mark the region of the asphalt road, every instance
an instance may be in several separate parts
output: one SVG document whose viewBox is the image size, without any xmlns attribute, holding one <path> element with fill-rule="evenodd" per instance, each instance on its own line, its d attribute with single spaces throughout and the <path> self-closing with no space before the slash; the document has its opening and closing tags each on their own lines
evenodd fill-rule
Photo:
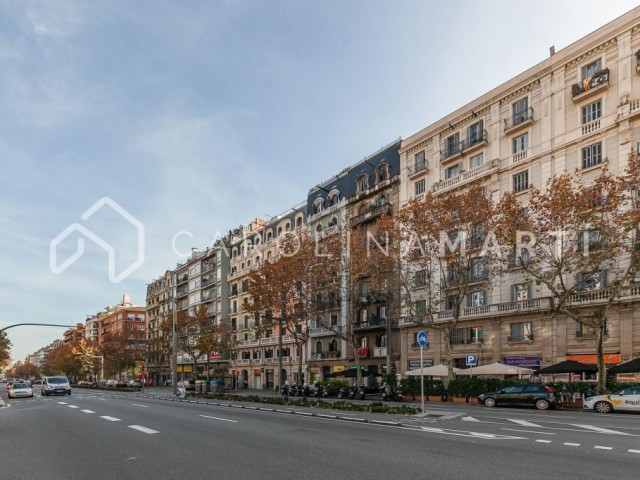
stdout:
<svg viewBox="0 0 640 480">
<path fill-rule="evenodd" d="M 75 390 L 72 395 L 7 401 L 3 387 L 1 393 L 8 406 L 0 410 L 0 477 L 10 479 L 74 480 L 79 479 L 183 479 L 194 478 L 257 479 L 374 479 L 391 478 L 482 479 L 636 479 L 640 468 L 640 415 L 600 415 L 589 412 L 490 409 L 479 406 L 432 404 L 425 416 L 407 417 L 282 407 L 261 406 L 262 411 L 250 404 L 219 402 L 181 402 L 137 394 Z"/>
</svg>

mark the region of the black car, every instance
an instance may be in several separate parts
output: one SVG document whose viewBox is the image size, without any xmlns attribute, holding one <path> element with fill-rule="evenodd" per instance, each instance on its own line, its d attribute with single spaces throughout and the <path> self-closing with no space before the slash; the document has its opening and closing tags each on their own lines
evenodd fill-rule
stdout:
<svg viewBox="0 0 640 480">
<path fill-rule="evenodd" d="M 558 401 L 554 390 L 550 387 L 538 384 L 526 384 L 506 387 L 500 390 L 479 395 L 478 401 L 488 407 L 501 406 L 519 406 L 534 407 L 541 410 L 545 410 L 557 406 Z"/>
</svg>

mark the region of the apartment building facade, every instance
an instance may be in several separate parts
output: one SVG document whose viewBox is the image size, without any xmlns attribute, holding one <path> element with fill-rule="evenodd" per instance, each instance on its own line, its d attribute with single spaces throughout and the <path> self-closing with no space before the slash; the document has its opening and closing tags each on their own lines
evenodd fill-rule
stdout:
<svg viewBox="0 0 640 480">
<path fill-rule="evenodd" d="M 605 167 L 615 174 L 623 171 L 631 155 L 636 156 L 640 139 L 640 7 L 630 12 L 558 52 L 551 50 L 549 58 L 406 139 L 402 142 L 400 204 L 422 198 L 425 194 L 444 195 L 478 184 L 483 186 L 494 201 L 509 191 L 526 203 L 533 187 L 543 189 L 549 179 L 566 171 L 589 186 Z M 482 365 L 497 361 L 528 367 L 545 366 L 567 359 L 594 363 L 596 338 L 575 321 L 549 313 L 553 296 L 544 287 L 526 281 L 521 271 L 513 268 L 499 283 L 482 285 L 482 293 L 461 312 L 461 321 L 452 338 L 453 355 L 462 367 L 467 354 L 477 355 Z M 618 363 L 640 355 L 640 283 L 631 283 L 611 314 L 604 346 L 608 363 Z M 416 332 L 422 328 L 404 320 L 402 326 L 401 363 L 404 371 L 419 366 L 420 350 L 415 341 Z M 444 360 L 441 333 L 433 328 L 430 333 L 429 347 L 425 350 L 426 365 Z M 572 299 L 574 305 L 589 308 L 597 304 L 597 295 Z M 439 315 L 447 316 L 444 304 Z"/>
</svg>

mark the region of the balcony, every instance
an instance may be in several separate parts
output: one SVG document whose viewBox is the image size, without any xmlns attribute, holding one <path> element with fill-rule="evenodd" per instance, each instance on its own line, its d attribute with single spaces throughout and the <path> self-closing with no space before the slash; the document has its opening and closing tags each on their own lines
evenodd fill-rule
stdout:
<svg viewBox="0 0 640 480">
<path fill-rule="evenodd" d="M 176 285 L 180 285 L 188 281 L 189 278 L 187 274 L 184 274 L 183 276 L 177 279 L 177 281 Z"/>
<path fill-rule="evenodd" d="M 534 338 L 533 334 L 528 334 L 530 335 L 511 335 L 507 337 L 508 342 L 532 342 Z"/>
<path fill-rule="evenodd" d="M 499 163 L 497 159 L 491 161 L 470 170 L 462 172 L 460 175 L 444 180 L 442 180 L 432 186 L 432 190 L 434 194 L 449 190 L 455 188 L 492 173 L 498 169 Z"/>
<path fill-rule="evenodd" d="M 205 302 L 211 301 L 215 299 L 215 296 L 213 292 L 205 294 L 203 294 L 200 301 Z"/>
<path fill-rule="evenodd" d="M 462 144 L 461 140 L 457 142 L 454 142 L 447 145 L 445 147 L 441 152 L 441 162 L 446 162 L 454 159 L 460 157 L 463 153 Z"/>
<path fill-rule="evenodd" d="M 504 133 L 512 133 L 533 123 L 533 107 L 529 107 L 521 112 L 517 112 L 509 118 L 505 119 L 504 124 Z"/>
<path fill-rule="evenodd" d="M 601 125 L 601 119 L 599 118 L 597 119 L 587 123 L 583 124 L 581 128 L 582 135 L 587 135 L 599 130 Z"/>
<path fill-rule="evenodd" d="M 387 347 L 374 347 L 373 352 L 373 357 L 375 358 L 386 357 L 387 355 Z"/>
<path fill-rule="evenodd" d="M 309 335 L 312 337 L 329 336 L 334 335 L 341 334 L 345 332 L 345 327 L 336 325 L 329 328 L 323 326 L 319 327 L 310 328 Z"/>
<path fill-rule="evenodd" d="M 205 287 L 214 283 L 217 281 L 216 277 L 212 277 L 204 279 L 203 279 L 201 283 L 201 287 Z"/>
<path fill-rule="evenodd" d="M 575 306 L 580 305 L 592 305 L 605 304 L 612 295 L 617 297 L 618 299 L 626 301 L 631 300 L 636 300 L 640 299 L 640 285 L 635 285 L 633 286 L 623 287 L 618 294 L 615 289 L 610 288 L 590 291 L 585 291 L 571 295 L 567 298 L 567 305 L 571 305 Z"/>
<path fill-rule="evenodd" d="M 553 307 L 552 297 L 544 297 L 542 298 L 526 300 L 479 306 L 461 308 L 460 315 L 461 320 L 498 316 L 502 316 L 538 312 L 548 311 Z M 449 310 L 443 310 L 436 313 L 435 317 L 436 321 L 448 321 L 453 319 L 453 311 Z"/>
<path fill-rule="evenodd" d="M 467 154 L 478 148 L 485 147 L 488 143 L 488 136 L 486 130 L 483 130 L 472 136 L 467 138 L 461 142 L 461 147 L 463 154 Z"/>
<path fill-rule="evenodd" d="M 355 217 L 351 218 L 350 222 L 352 227 L 371 221 L 385 214 L 392 214 L 392 205 L 389 203 L 384 203 L 386 204 L 373 206 L 370 210 Z"/>
<path fill-rule="evenodd" d="M 328 207 L 314 214 L 308 216 L 307 220 L 307 224 L 314 222 L 325 216 L 335 212 L 346 205 L 348 199 L 343 198 L 335 204 Z"/>
<path fill-rule="evenodd" d="M 585 79 L 581 82 L 572 85 L 571 90 L 574 102 L 577 102 L 603 91 L 607 89 L 609 85 L 609 69 L 607 68 L 597 72 L 593 75 Z"/>
<path fill-rule="evenodd" d="M 178 298 L 186 296 L 189 292 L 188 288 L 180 288 L 182 289 L 178 289 L 176 294 Z"/>
<path fill-rule="evenodd" d="M 205 273 L 215 268 L 215 264 L 207 263 L 203 263 L 201 269 L 201 273 Z"/>
<path fill-rule="evenodd" d="M 387 318 L 372 318 L 367 321 L 363 322 L 356 322 L 354 325 L 354 331 L 372 330 L 373 329 L 386 328 L 387 324 Z"/>
<path fill-rule="evenodd" d="M 416 175 L 423 173 L 423 172 L 428 173 L 429 169 L 428 167 L 428 163 L 426 160 L 422 160 L 408 166 L 408 174 L 410 178 Z"/>
</svg>

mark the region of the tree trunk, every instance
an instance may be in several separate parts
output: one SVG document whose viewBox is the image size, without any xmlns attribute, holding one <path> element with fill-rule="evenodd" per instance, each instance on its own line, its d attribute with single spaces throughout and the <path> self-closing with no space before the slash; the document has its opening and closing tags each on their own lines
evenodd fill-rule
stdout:
<svg viewBox="0 0 640 480">
<path fill-rule="evenodd" d="M 298 360 L 298 379 L 302 382 L 300 383 L 304 386 L 305 383 L 303 373 L 302 375 L 303 369 L 302 370 L 303 358 L 303 348 L 301 344 L 300 343 L 299 351 L 300 349 L 300 354 Z"/>
<path fill-rule="evenodd" d="M 604 336 L 605 322 L 601 321 L 598 326 L 596 333 L 597 364 L 598 368 L 598 379 L 597 394 L 604 394 L 606 390 L 607 373 L 604 358 L 603 346 Z"/>
</svg>

